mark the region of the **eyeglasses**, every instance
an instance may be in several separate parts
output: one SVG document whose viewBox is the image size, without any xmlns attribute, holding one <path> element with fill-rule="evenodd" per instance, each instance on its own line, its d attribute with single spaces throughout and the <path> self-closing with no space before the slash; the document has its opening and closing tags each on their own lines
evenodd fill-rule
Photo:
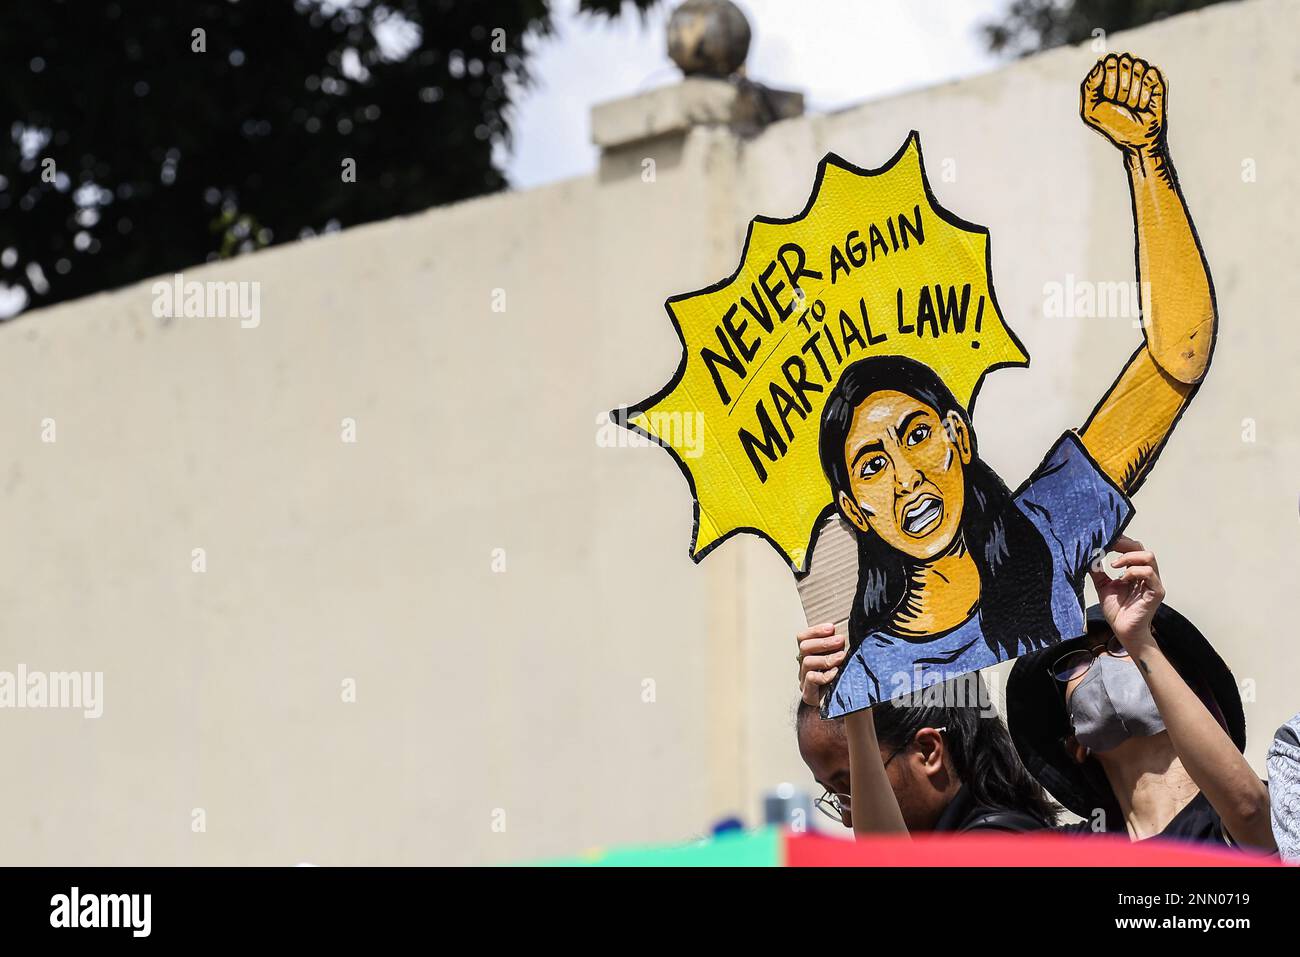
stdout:
<svg viewBox="0 0 1300 957">
<path fill-rule="evenodd" d="M 1113 657 L 1124 658 L 1128 657 L 1128 652 L 1116 636 L 1112 635 L 1106 643 L 1100 643 L 1088 648 L 1081 648 L 1067 653 L 1056 660 L 1050 669 L 1053 676 L 1058 682 L 1067 683 L 1087 673 L 1095 661 L 1103 652 Z"/>
<path fill-rule="evenodd" d="M 814 802 L 816 808 L 828 817 L 837 822 L 843 824 L 845 815 L 851 807 L 851 795 L 833 792 L 828 789 Z"/>
</svg>

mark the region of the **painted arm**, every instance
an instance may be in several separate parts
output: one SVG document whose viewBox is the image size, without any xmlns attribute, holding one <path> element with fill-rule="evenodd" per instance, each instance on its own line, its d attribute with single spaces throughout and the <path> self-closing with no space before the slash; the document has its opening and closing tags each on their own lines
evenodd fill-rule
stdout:
<svg viewBox="0 0 1300 957">
<path fill-rule="evenodd" d="M 1104 472 L 1127 493 L 1136 489 L 1204 376 L 1211 357 L 1217 322 L 1211 278 L 1176 178 L 1167 143 L 1166 86 L 1159 70 L 1145 62 L 1125 54 L 1107 56 L 1085 77 L 1081 89 L 1081 117 L 1121 151 L 1128 176 L 1135 224 L 1137 275 L 1145 340 L 1081 429 L 1082 442 Z"/>
<path fill-rule="evenodd" d="M 1112 566 L 1125 571 L 1122 577 L 1113 581 L 1101 570 L 1091 572 L 1106 618 L 1141 672 L 1163 720 L 1176 754 L 1186 771 L 1220 817 L 1225 829 L 1237 844 L 1272 851 L 1276 850 L 1271 824 L 1270 801 L 1267 787 L 1258 777 L 1230 737 L 1161 652 L 1149 625 L 1165 595 L 1154 554 L 1132 538 L 1120 537 L 1114 547 L 1121 553 Z"/>
</svg>

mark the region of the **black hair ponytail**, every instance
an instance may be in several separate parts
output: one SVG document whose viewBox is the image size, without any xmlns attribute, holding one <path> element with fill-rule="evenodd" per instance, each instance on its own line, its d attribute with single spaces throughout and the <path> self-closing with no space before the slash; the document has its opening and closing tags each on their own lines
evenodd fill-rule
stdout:
<svg viewBox="0 0 1300 957">
<path fill-rule="evenodd" d="M 1026 770 L 1019 757 L 1006 726 L 993 710 L 983 683 L 974 672 L 943 683 L 912 692 L 912 700 L 938 698 L 944 705 L 908 704 L 908 697 L 875 706 L 871 711 L 878 739 L 888 749 L 907 747 L 922 727 L 944 728 L 945 749 L 955 773 L 977 804 L 990 808 L 1021 811 L 1051 827 L 1056 822 L 1057 810 L 1041 786 Z M 952 702 L 968 702 L 973 695 L 976 704 Z"/>
</svg>

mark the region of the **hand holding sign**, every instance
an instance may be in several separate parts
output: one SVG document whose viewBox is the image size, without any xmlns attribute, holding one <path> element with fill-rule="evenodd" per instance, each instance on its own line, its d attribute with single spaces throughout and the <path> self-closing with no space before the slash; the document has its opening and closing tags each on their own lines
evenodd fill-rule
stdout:
<svg viewBox="0 0 1300 957">
<path fill-rule="evenodd" d="M 1122 573 L 1113 579 L 1104 569 L 1090 569 L 1090 575 L 1097 592 L 1100 604 L 1107 621 L 1123 645 L 1131 651 L 1133 643 L 1151 640 L 1150 628 L 1156 612 L 1165 597 L 1165 590 L 1154 554 L 1138 541 L 1122 535 L 1114 542 L 1113 550 L 1119 554 L 1109 565 Z"/>
<path fill-rule="evenodd" d="M 811 626 L 797 634 L 800 695 L 805 703 L 815 706 L 819 704 L 822 690 L 832 683 L 848 653 L 845 647 L 845 636 L 836 634 L 833 622 Z"/>
</svg>

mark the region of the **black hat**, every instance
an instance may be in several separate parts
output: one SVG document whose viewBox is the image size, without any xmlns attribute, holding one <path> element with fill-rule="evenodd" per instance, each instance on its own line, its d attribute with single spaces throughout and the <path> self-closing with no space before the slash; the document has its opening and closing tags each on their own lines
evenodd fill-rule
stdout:
<svg viewBox="0 0 1300 957">
<path fill-rule="evenodd" d="M 1066 751 L 1062 741 L 1072 732 L 1061 683 L 1051 674 L 1050 667 L 1077 639 L 1048 647 L 1017 659 L 1007 682 L 1006 707 L 1008 728 L 1025 769 L 1065 807 L 1086 819 L 1098 808 L 1106 812 L 1106 821 L 1122 821 L 1119 805 L 1101 769 L 1092 760 L 1078 765 Z M 1196 627 L 1168 605 L 1162 603 L 1154 617 L 1152 631 L 1162 652 L 1229 734 L 1240 751 L 1246 750 L 1245 724 L 1239 689 L 1231 671 Z M 1087 609 L 1087 633 L 1110 632 L 1098 605 Z"/>
</svg>

